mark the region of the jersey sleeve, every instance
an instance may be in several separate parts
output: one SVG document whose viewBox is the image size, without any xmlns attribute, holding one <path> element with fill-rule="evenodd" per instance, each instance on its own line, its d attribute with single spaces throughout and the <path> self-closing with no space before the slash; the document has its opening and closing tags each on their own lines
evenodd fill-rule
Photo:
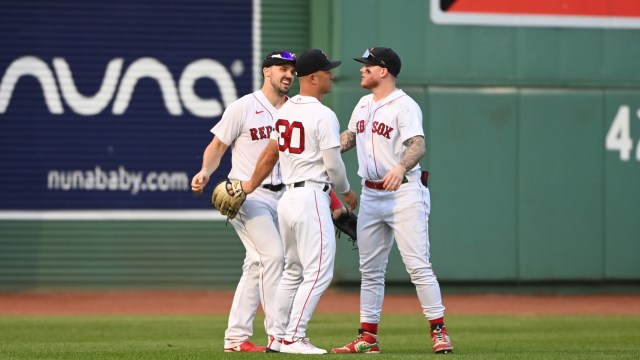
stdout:
<svg viewBox="0 0 640 360">
<path fill-rule="evenodd" d="M 337 117 L 334 112 L 327 108 L 325 108 L 322 117 L 318 120 L 318 127 L 319 149 L 322 150 L 340 146 L 340 125 Z"/>
<path fill-rule="evenodd" d="M 229 146 L 240 136 L 243 126 L 244 110 L 244 106 L 242 106 L 241 101 L 235 101 L 230 104 L 224 112 L 220 120 L 210 131 L 221 140 L 225 145 Z"/>
<path fill-rule="evenodd" d="M 422 112 L 418 104 L 413 101 L 410 101 L 403 105 L 398 114 L 398 125 L 402 142 L 406 141 L 406 140 L 416 136 L 424 136 Z"/>
<path fill-rule="evenodd" d="M 359 110 L 362 105 L 361 104 L 363 103 L 364 97 L 359 100 L 359 101 L 354 108 L 351 115 L 348 125 L 347 129 L 353 133 L 357 133 L 357 121 L 361 119 L 358 119 Z"/>
</svg>

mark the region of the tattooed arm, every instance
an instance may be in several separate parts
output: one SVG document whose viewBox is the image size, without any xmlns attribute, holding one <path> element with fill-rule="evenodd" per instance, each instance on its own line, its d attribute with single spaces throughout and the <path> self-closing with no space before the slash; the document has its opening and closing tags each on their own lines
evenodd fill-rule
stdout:
<svg viewBox="0 0 640 360">
<path fill-rule="evenodd" d="M 403 157 L 397 165 L 387 172 L 382 180 L 384 188 L 388 191 L 396 191 L 403 182 L 405 173 L 417 165 L 426 152 L 424 136 L 418 135 L 406 140 L 403 144 L 407 147 L 407 149 Z"/>
<path fill-rule="evenodd" d="M 402 144 L 408 148 L 403 158 L 401 159 L 399 164 L 405 169 L 405 172 L 410 170 L 418 164 L 420 160 L 426 153 L 425 141 L 424 137 L 418 135 L 408 139 Z"/>
<path fill-rule="evenodd" d="M 349 150 L 355 146 L 356 144 L 356 134 L 353 132 L 349 130 L 345 130 L 340 136 L 340 153 L 345 152 Z"/>
</svg>

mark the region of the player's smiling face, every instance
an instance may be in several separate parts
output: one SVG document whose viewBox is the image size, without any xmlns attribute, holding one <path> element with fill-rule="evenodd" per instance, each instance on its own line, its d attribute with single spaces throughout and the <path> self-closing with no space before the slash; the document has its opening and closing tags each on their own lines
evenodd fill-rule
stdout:
<svg viewBox="0 0 640 360">
<path fill-rule="evenodd" d="M 282 65 L 275 65 L 270 67 L 265 74 L 265 76 L 269 77 L 271 86 L 275 89 L 282 95 L 287 95 L 293 83 L 293 79 L 295 75 L 295 67 L 291 64 L 284 64 Z"/>
<path fill-rule="evenodd" d="M 366 89 L 370 89 L 374 88 L 379 84 L 379 80 L 380 68 L 379 66 L 365 64 L 360 68 L 361 78 L 361 87 Z"/>
</svg>

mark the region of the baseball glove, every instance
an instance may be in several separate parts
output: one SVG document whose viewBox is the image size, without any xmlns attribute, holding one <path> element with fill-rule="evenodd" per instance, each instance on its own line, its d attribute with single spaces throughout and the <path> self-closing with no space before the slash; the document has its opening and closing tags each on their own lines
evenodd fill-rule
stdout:
<svg viewBox="0 0 640 360">
<path fill-rule="evenodd" d="M 338 236 L 342 233 L 346 234 L 350 239 L 355 248 L 356 245 L 357 237 L 356 227 L 357 229 L 357 215 L 353 211 L 349 210 L 336 219 L 333 219 L 334 226 L 336 227 L 336 233 Z"/>
<path fill-rule="evenodd" d="M 212 204 L 219 210 L 222 215 L 226 215 L 229 219 L 233 219 L 238 213 L 243 203 L 246 199 L 246 194 L 242 189 L 240 180 L 226 180 L 217 184 L 214 189 L 212 197 Z"/>
</svg>

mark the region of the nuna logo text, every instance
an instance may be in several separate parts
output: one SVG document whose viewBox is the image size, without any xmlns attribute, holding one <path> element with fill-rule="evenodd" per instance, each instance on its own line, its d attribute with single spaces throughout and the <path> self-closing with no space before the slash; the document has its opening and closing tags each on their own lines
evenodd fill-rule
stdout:
<svg viewBox="0 0 640 360">
<path fill-rule="evenodd" d="M 82 95 L 77 89 L 70 66 L 64 58 L 58 57 L 53 58 L 52 65 L 53 71 L 46 62 L 36 56 L 23 56 L 15 60 L 8 66 L 0 83 L 0 115 L 6 112 L 16 85 L 22 76 L 34 76 L 40 84 L 46 105 L 51 114 L 64 114 L 63 100 L 77 114 L 87 116 L 100 114 L 112 101 L 111 112 L 115 115 L 125 114 L 131 100 L 136 85 L 142 78 L 150 78 L 156 81 L 161 91 L 163 101 L 169 115 L 178 116 L 183 114 L 185 109 L 195 116 L 207 118 L 220 116 L 227 105 L 237 99 L 237 89 L 231 74 L 220 62 L 208 58 L 198 59 L 188 64 L 183 70 L 177 82 L 174 79 L 167 66 L 155 58 L 149 57 L 140 58 L 134 61 L 123 72 L 124 58 L 114 58 L 107 65 L 101 85 L 94 95 Z M 209 98 L 202 98 L 196 94 L 194 87 L 197 80 L 204 78 L 213 80 L 219 88 L 221 99 Z M 241 60 L 236 60 L 231 66 L 232 74 L 238 77 L 245 70 Z"/>
</svg>

